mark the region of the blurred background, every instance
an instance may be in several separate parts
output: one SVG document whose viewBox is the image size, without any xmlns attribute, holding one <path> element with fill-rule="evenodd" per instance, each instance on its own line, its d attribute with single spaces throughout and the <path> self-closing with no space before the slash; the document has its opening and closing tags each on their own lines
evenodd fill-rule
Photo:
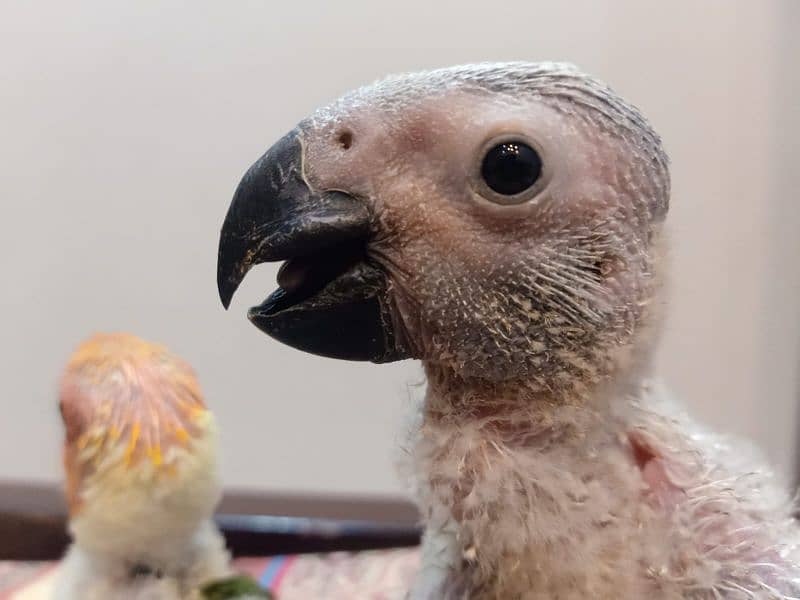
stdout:
<svg viewBox="0 0 800 600">
<path fill-rule="evenodd" d="M 317 359 L 273 342 L 248 323 L 244 312 L 273 289 L 276 266 L 264 265 L 247 278 L 229 313 L 222 310 L 215 286 L 217 235 L 232 193 L 244 170 L 274 141 L 317 106 L 388 73 L 485 60 L 568 60 L 601 78 L 643 110 L 663 137 L 673 168 L 671 312 L 659 360 L 659 372 L 695 415 L 715 428 L 754 439 L 792 483 L 796 478 L 800 335 L 800 180 L 797 162 L 800 152 L 800 2 L 789 0 L 751 2 L 726 0 L 614 1 L 399 2 L 121 2 L 100 0 L 76 2 L 2 2 L 0 21 L 0 275 L 0 481 L 54 484 L 60 480 L 60 432 L 55 391 L 62 364 L 77 343 L 95 330 L 125 330 L 166 344 L 194 364 L 223 431 L 223 475 L 230 488 L 258 494 L 294 494 L 319 498 L 404 499 L 406 491 L 394 468 L 404 436 L 404 416 L 420 393 L 421 369 L 411 362 L 381 367 Z"/>
</svg>

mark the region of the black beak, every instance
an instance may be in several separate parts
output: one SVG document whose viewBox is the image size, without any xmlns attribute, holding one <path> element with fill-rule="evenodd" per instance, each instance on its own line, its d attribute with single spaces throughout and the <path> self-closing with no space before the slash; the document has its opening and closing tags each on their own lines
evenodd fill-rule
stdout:
<svg viewBox="0 0 800 600">
<path fill-rule="evenodd" d="M 262 262 L 286 260 L 278 275 L 279 289 L 248 313 L 250 320 L 265 333 L 286 344 L 309 353 L 340 359 L 385 362 L 406 358 L 407 354 L 394 335 L 388 297 L 388 286 L 384 272 L 369 262 L 365 253 L 372 229 L 369 208 L 364 201 L 339 191 L 319 192 L 311 189 L 303 177 L 301 131 L 295 130 L 276 143 L 247 171 L 236 191 L 222 228 L 219 247 L 217 281 L 221 301 L 227 309 L 236 290 L 251 267 Z"/>
</svg>

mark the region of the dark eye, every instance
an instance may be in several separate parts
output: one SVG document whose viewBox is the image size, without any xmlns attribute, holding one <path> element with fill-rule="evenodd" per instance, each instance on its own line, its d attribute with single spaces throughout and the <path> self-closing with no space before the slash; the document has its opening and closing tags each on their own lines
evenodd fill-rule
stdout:
<svg viewBox="0 0 800 600">
<path fill-rule="evenodd" d="M 521 193 L 533 186 L 540 177 L 542 169 L 542 162 L 538 153 L 528 145 L 523 142 L 515 141 L 508 141 L 497 144 L 486 153 L 481 166 L 481 175 L 487 186 L 496 193 L 507 196 L 511 196 Z"/>
</svg>

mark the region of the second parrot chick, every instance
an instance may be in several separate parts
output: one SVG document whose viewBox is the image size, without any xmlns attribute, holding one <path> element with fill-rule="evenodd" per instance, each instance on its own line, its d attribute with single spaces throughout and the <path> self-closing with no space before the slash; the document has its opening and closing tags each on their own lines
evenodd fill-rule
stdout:
<svg viewBox="0 0 800 600">
<path fill-rule="evenodd" d="M 170 599 L 199 598 L 199 589 L 205 582 L 231 574 L 225 542 L 211 519 L 221 494 L 216 465 L 216 431 L 214 418 L 205 405 L 196 376 L 188 364 L 162 347 L 125 334 L 100 334 L 89 339 L 78 347 L 67 364 L 60 386 L 60 409 L 65 429 L 63 457 L 70 528 L 74 541 L 62 564 L 56 595 L 59 600 Z"/>
</svg>

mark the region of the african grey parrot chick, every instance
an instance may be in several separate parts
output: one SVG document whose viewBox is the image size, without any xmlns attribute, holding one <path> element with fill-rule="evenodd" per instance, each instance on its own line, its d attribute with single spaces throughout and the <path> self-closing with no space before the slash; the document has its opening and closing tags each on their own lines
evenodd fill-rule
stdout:
<svg viewBox="0 0 800 600">
<path fill-rule="evenodd" d="M 277 277 L 281 288 L 248 314 L 255 325 L 277 339 L 308 352 L 339 358 L 383 362 L 412 357 L 422 361 L 429 383 L 411 453 L 425 527 L 422 570 L 411 596 L 414 600 L 469 599 L 799 598 L 798 535 L 785 489 L 764 468 L 741 459 L 742 449 L 702 430 L 685 417 L 651 377 L 651 359 L 660 329 L 664 272 L 664 226 L 670 191 L 668 162 L 659 138 L 642 115 L 607 87 L 569 65 L 512 63 L 472 65 L 392 77 L 347 95 L 305 120 L 254 164 L 240 183 L 221 233 L 217 282 L 225 306 L 250 267 L 264 261 L 287 260 Z"/>
<path fill-rule="evenodd" d="M 200 585 L 212 579 L 230 575 L 231 571 L 223 539 L 211 518 L 221 493 L 216 468 L 216 434 L 213 416 L 206 407 L 192 367 L 163 348 L 130 335 L 102 333 L 81 344 L 68 362 L 60 388 L 60 408 L 65 428 L 64 460 L 70 531 L 74 540 L 66 555 L 54 589 L 57 600 L 171 600 L 200 598 Z"/>
</svg>

